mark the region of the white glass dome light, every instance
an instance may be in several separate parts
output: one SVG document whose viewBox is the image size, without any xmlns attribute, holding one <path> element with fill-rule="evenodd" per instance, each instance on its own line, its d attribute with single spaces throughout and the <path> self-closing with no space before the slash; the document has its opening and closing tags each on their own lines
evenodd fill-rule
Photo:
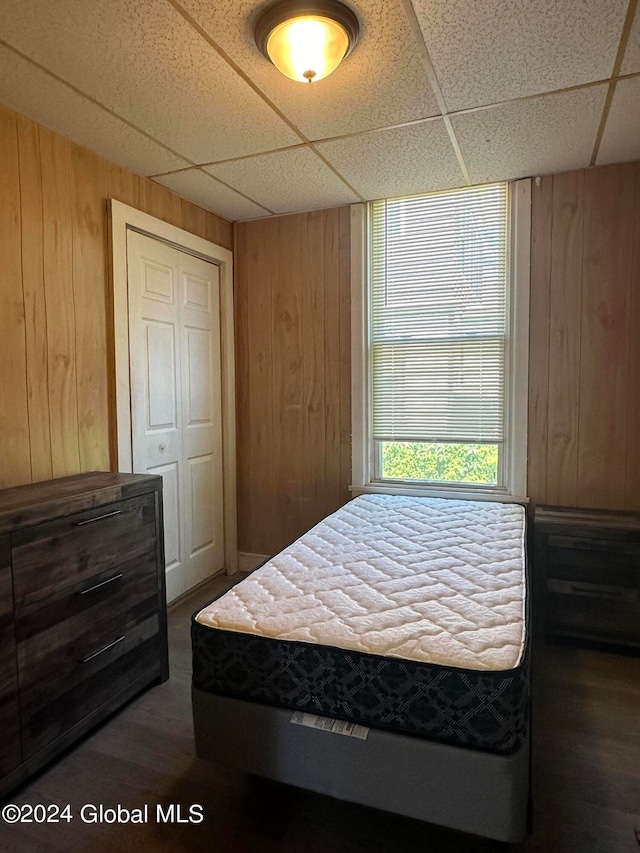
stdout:
<svg viewBox="0 0 640 853">
<path fill-rule="evenodd" d="M 317 82 L 332 73 L 354 46 L 358 36 L 359 28 L 358 20 L 350 8 L 337 0 L 318 0 L 314 2 L 303 2 L 299 0 L 285 0 L 268 8 L 258 21 L 256 28 L 256 43 L 261 51 L 284 75 L 298 82 Z"/>
</svg>

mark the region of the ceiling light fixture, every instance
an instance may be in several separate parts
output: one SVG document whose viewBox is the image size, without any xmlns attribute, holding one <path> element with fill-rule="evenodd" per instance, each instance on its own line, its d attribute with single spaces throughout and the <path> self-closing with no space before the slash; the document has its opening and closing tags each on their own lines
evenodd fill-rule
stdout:
<svg viewBox="0 0 640 853">
<path fill-rule="evenodd" d="M 256 23 L 255 38 L 258 48 L 283 74 L 298 82 L 316 82 L 331 74 L 354 47 L 359 33 L 359 24 L 355 13 L 347 6 L 338 0 L 282 0 L 266 9 Z"/>
</svg>

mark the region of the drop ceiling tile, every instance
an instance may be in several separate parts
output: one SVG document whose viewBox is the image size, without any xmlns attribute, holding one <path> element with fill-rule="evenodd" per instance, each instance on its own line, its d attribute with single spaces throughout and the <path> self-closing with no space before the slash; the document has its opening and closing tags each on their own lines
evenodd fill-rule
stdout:
<svg viewBox="0 0 640 853">
<path fill-rule="evenodd" d="M 0 102 L 54 131 L 93 151 L 108 160 L 129 169 L 138 174 L 145 175 L 182 168 L 188 165 L 186 161 L 170 152 L 87 99 L 8 49 L 0 45 Z"/>
<path fill-rule="evenodd" d="M 628 0 L 509 0 L 412 0 L 449 110 L 454 111 L 569 87 L 608 78 L 612 73 L 627 8 Z"/>
<path fill-rule="evenodd" d="M 140 4 L 125 0 L 82 0 L 57 0 L 53 4 L 38 0 L 2 0 L 2 38 L 7 42 L 193 162 L 209 162 L 294 144 L 301 140 L 231 68 L 193 27 L 166 0 L 148 0 Z"/>
<path fill-rule="evenodd" d="M 640 160 L 640 77 L 618 81 L 607 120 L 597 160 L 598 164 L 621 162 Z"/>
<path fill-rule="evenodd" d="M 436 115 L 440 112 L 427 80 L 420 50 L 400 2 L 385 0 L 348 0 L 362 22 L 360 40 L 350 55 L 332 75 L 317 83 L 301 84 L 283 77 L 257 50 L 253 36 L 254 24 L 265 4 L 258 5 L 254 0 L 182 0 L 184 6 L 205 30 L 260 87 L 264 92 L 307 137 L 313 140 L 395 124 Z"/>
<path fill-rule="evenodd" d="M 276 213 L 286 213 L 330 207 L 356 202 L 360 200 L 328 166 L 310 148 L 298 148 L 285 151 L 262 155 L 205 168 L 209 172 Z"/>
<path fill-rule="evenodd" d="M 452 124 L 473 184 L 512 179 L 585 167 L 589 165 L 607 90 L 607 83 L 585 89 L 528 99 L 453 117 Z"/>
<path fill-rule="evenodd" d="M 267 215 L 271 212 L 266 209 L 237 193 L 201 170 L 196 168 L 158 177 L 153 179 L 188 200 L 230 221 L 262 217 Z"/>
<path fill-rule="evenodd" d="M 621 74 L 627 74 L 640 72 L 640 11 L 636 10 L 635 17 L 627 45 L 621 68 Z"/>
<path fill-rule="evenodd" d="M 461 186 L 465 183 L 443 121 L 438 118 L 417 125 L 369 133 L 354 137 L 318 144 L 317 148 L 366 200 L 408 195 Z"/>
</svg>

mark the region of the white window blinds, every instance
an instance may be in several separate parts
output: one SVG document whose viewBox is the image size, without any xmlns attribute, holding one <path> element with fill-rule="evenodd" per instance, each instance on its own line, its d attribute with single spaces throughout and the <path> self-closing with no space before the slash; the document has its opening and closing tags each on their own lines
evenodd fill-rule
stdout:
<svg viewBox="0 0 640 853">
<path fill-rule="evenodd" d="M 380 201 L 372 204 L 371 235 L 371 330 L 373 439 L 380 441 L 418 441 L 462 443 L 502 443 L 504 438 L 508 219 L 508 188 L 506 183 L 406 199 Z"/>
</svg>

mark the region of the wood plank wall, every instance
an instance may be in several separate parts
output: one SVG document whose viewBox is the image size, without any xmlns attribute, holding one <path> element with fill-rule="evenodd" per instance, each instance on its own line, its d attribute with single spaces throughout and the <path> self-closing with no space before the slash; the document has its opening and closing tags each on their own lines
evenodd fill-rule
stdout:
<svg viewBox="0 0 640 853">
<path fill-rule="evenodd" d="M 529 429 L 529 493 L 533 501 L 555 505 L 640 511 L 640 163 L 629 163 L 547 176 L 533 190 L 530 340 Z"/>
<path fill-rule="evenodd" d="M 351 474 L 350 405 L 350 302 L 349 207 L 236 224 L 236 311 L 239 551 L 272 555 L 347 500 Z"/>
<path fill-rule="evenodd" d="M 533 189 L 529 404 L 529 494 L 534 502 L 569 506 L 640 510 L 640 166 L 639 162 L 546 176 Z M 239 542 L 241 552 L 272 554 L 328 512 L 348 499 L 349 464 L 348 227 L 345 209 L 240 224 L 236 226 L 237 313 Z"/>
<path fill-rule="evenodd" d="M 7 109 L 0 107 L 0 488 L 87 470 L 111 468 L 114 407 L 105 200 L 111 196 L 228 248 L 232 248 L 232 225 L 149 181 L 112 164 Z M 533 189 L 529 438 L 529 494 L 537 503 L 640 510 L 640 164 L 622 164 L 544 177 Z M 241 551 L 272 554 L 349 498 L 350 465 L 349 220 L 347 207 L 238 224 L 236 228 L 236 328 L 237 340 L 239 541 Z"/>
<path fill-rule="evenodd" d="M 159 185 L 108 162 L 10 110 L 0 106 L 0 388 L 0 489 L 84 471 L 112 468 L 115 414 L 110 290 L 108 285 L 107 198 L 114 198 L 228 248 L 232 248 L 232 224 L 184 200 Z"/>
</svg>

